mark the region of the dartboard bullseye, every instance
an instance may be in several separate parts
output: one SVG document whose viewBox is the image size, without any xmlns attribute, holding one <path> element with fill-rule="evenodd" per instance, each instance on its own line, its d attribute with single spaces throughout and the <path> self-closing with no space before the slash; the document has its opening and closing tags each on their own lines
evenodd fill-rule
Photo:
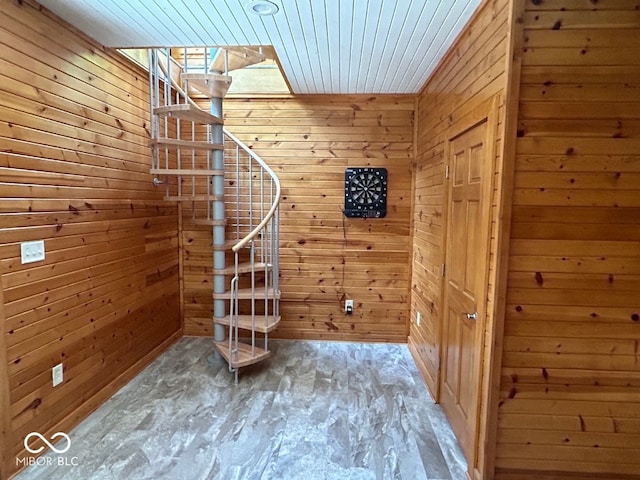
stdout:
<svg viewBox="0 0 640 480">
<path fill-rule="evenodd" d="M 387 170 L 384 168 L 366 168 L 350 168 L 345 170 L 345 205 L 344 214 L 348 217 L 373 218 L 383 218 L 386 214 L 387 180 Z"/>
</svg>

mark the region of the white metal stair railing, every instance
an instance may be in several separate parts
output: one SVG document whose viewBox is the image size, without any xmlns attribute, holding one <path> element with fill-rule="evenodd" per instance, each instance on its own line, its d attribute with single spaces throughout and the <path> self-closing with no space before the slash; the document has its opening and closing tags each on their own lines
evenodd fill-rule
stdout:
<svg viewBox="0 0 640 480">
<path fill-rule="evenodd" d="M 281 189 L 278 177 L 265 162 L 225 128 L 225 162 L 228 184 L 228 195 L 234 199 L 228 204 L 236 206 L 233 237 L 240 239 L 232 248 L 234 259 L 233 269 L 234 275 L 231 282 L 229 324 L 230 328 L 228 343 L 216 342 L 216 348 L 229 362 L 230 371 L 235 371 L 237 377 L 238 368 L 269 357 L 268 335 L 280 322 L 279 305 L 279 205 Z M 243 332 L 250 332 L 250 337 L 244 343 L 241 339 Z M 258 339 L 256 334 L 261 334 L 262 338 Z"/>
<path fill-rule="evenodd" d="M 149 74 L 150 84 L 152 164 L 151 173 L 155 175 L 154 184 L 164 187 L 165 199 L 191 203 L 193 223 L 211 225 L 213 229 L 213 286 L 215 348 L 227 361 L 237 383 L 239 368 L 261 361 L 269 356 L 268 335 L 279 323 L 279 207 L 281 188 L 277 175 L 263 160 L 231 133 L 222 128 L 222 112 L 221 101 L 231 81 L 230 77 L 209 71 L 208 53 L 213 49 L 196 49 L 195 55 L 187 49 L 183 50 L 183 64 L 173 60 L 169 49 L 149 50 L 150 68 Z M 210 99 L 212 114 L 201 109 L 188 93 L 195 91 Z M 224 251 L 229 247 L 234 263 L 227 268 Z M 188 64 L 189 57 L 201 58 L 200 65 Z M 225 70 L 229 66 L 225 51 Z M 216 57 L 219 65 L 220 55 L 218 51 Z M 226 329 L 228 340 L 224 340 L 224 334 Z"/>
<path fill-rule="evenodd" d="M 224 149 L 222 139 L 216 142 L 214 138 L 215 129 L 220 129 L 223 122 L 221 117 L 202 110 L 189 95 L 184 73 L 185 67 L 174 60 L 170 54 L 170 49 L 157 49 L 149 51 L 150 66 L 149 70 L 150 82 L 152 169 L 151 172 L 155 177 L 153 182 L 165 189 L 165 199 L 191 203 L 193 222 L 209 225 L 220 224 L 223 219 L 214 219 L 213 202 L 222 200 L 221 196 L 212 190 L 217 177 L 222 180 L 224 173 L 223 168 L 216 168 L 215 156 Z"/>
</svg>

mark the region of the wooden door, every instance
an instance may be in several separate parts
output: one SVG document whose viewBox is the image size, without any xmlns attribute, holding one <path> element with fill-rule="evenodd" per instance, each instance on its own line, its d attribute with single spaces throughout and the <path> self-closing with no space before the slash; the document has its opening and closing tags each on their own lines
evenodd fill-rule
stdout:
<svg viewBox="0 0 640 480">
<path fill-rule="evenodd" d="M 489 211 L 491 188 L 491 149 L 487 145 L 487 120 L 450 139 L 448 147 L 448 179 L 446 244 L 444 285 L 440 401 L 472 470 L 475 463 L 475 451 L 477 432 L 482 360 L 482 339 L 487 289 L 489 242 Z"/>
</svg>

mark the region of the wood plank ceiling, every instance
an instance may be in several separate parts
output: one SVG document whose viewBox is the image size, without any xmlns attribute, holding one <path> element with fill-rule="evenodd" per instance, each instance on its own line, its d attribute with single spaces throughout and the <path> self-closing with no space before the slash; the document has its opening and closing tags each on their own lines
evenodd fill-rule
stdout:
<svg viewBox="0 0 640 480">
<path fill-rule="evenodd" d="M 64 0 L 40 0 L 41 4 L 107 47 L 270 45 L 274 46 L 284 73 L 294 92 L 300 94 L 417 93 L 481 2 L 477 0 L 274 0 L 280 9 L 275 15 L 263 17 L 247 11 L 250 0 Z"/>
</svg>

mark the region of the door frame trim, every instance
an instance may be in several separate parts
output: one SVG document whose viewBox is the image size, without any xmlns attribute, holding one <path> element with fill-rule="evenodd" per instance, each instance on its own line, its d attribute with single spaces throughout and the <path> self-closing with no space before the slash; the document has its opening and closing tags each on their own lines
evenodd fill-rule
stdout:
<svg viewBox="0 0 640 480">
<path fill-rule="evenodd" d="M 482 206 L 483 215 L 488 214 L 489 224 L 486 230 L 485 240 L 488 247 L 481 302 L 478 307 L 478 313 L 482 312 L 478 324 L 479 328 L 477 333 L 480 337 L 478 392 L 476 411 L 476 421 L 473 437 L 473 451 L 467 474 L 470 479 L 479 462 L 480 424 L 487 421 L 482 414 L 482 410 L 485 405 L 487 396 L 483 390 L 485 372 L 483 367 L 492 353 L 492 348 L 485 349 L 486 327 L 494 323 L 487 320 L 487 316 L 494 313 L 488 311 L 489 291 L 488 286 L 490 265 L 492 224 L 497 220 L 492 215 L 492 204 L 500 199 L 494 197 L 495 187 L 496 147 L 498 132 L 498 117 L 499 95 L 496 94 L 457 119 L 453 119 L 444 134 L 444 155 L 443 162 L 445 170 L 449 165 L 451 150 L 451 142 L 473 128 L 485 122 L 487 125 L 486 136 L 487 154 L 489 159 L 486 163 L 483 175 L 488 175 L 489 181 L 483 183 L 483 199 L 488 199 Z M 438 337 L 438 380 L 434 394 L 437 404 L 441 400 L 443 352 L 444 342 L 444 324 L 446 285 L 446 276 L 441 276 L 440 280 L 439 313 L 438 324 L 439 328 Z M 449 224 L 449 212 L 450 179 L 444 179 L 443 206 L 443 225 L 441 242 L 442 248 L 441 256 L 443 265 L 446 261 L 448 248 L 447 239 Z M 496 298 L 494 290 L 492 297 Z"/>
</svg>

